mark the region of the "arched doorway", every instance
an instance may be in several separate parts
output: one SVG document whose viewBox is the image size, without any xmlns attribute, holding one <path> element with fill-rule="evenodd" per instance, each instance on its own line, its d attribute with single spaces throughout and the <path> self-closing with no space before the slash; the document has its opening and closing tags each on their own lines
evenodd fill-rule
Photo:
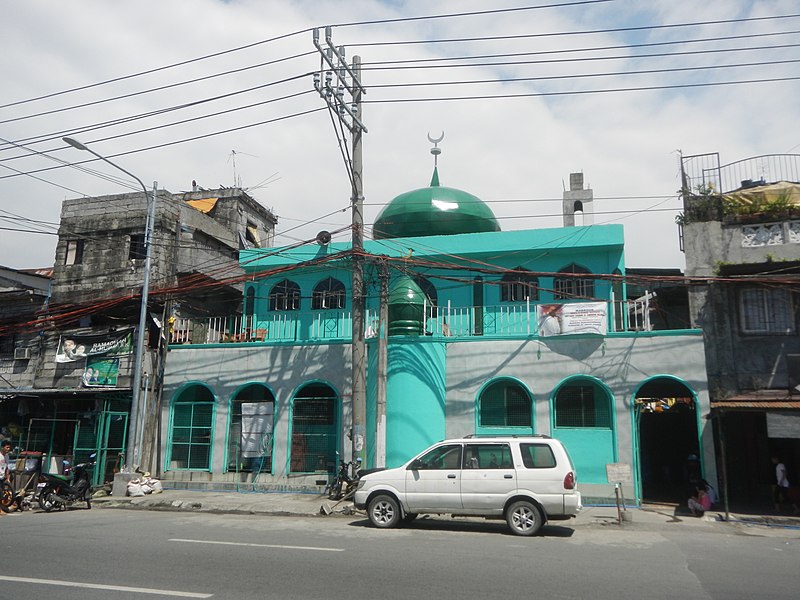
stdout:
<svg viewBox="0 0 800 600">
<path fill-rule="evenodd" d="M 692 486 L 702 476 L 697 418 L 697 405 L 693 391 L 680 380 L 667 376 L 661 376 L 650 379 L 640 386 L 634 397 L 634 414 L 638 455 L 640 497 L 643 502 L 681 503 L 687 499 Z"/>
<path fill-rule="evenodd" d="M 228 448 L 226 470 L 230 472 L 254 473 L 254 477 L 261 473 L 272 473 L 273 432 L 275 399 L 271 391 L 261 383 L 252 383 L 241 388 L 232 398 L 229 413 Z"/>
<path fill-rule="evenodd" d="M 553 396 L 552 426 L 553 436 L 563 442 L 569 452 L 581 482 L 603 484 L 607 482 L 606 469 L 607 464 L 616 462 L 616 449 L 614 407 L 613 397 L 607 386 L 600 380 L 589 376 L 581 375 L 568 378 L 557 387 Z"/>
<path fill-rule="evenodd" d="M 338 446 L 338 395 L 329 385 L 322 383 L 312 383 L 304 386 L 297 392 L 292 403 L 290 473 L 317 473 L 321 472 L 334 473 L 336 468 L 336 457 Z"/>
</svg>

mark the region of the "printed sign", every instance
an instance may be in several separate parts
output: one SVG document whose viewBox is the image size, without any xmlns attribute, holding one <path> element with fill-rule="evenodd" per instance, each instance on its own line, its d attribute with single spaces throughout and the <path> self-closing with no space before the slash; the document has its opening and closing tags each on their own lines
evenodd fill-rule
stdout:
<svg viewBox="0 0 800 600">
<path fill-rule="evenodd" d="M 630 464 L 624 463 L 611 463 L 606 465 L 607 477 L 608 483 L 631 483 L 633 480 L 631 468 Z"/>
<path fill-rule="evenodd" d="M 133 328 L 103 334 L 64 336 L 60 338 L 56 354 L 56 362 L 61 363 L 74 362 L 92 356 L 118 356 L 131 354 L 133 350 L 132 338 Z"/>
<path fill-rule="evenodd" d="M 537 306 L 538 328 L 540 338 L 568 334 L 577 334 L 586 333 L 603 335 L 607 334 L 607 310 L 606 303 L 598 302 L 587 303 L 579 302 L 577 303 L 551 304 L 542 304 Z"/>
<path fill-rule="evenodd" d="M 87 359 L 87 365 L 82 378 L 82 384 L 86 387 L 97 387 L 116 386 L 119 372 L 119 358 L 87 358 Z"/>
</svg>

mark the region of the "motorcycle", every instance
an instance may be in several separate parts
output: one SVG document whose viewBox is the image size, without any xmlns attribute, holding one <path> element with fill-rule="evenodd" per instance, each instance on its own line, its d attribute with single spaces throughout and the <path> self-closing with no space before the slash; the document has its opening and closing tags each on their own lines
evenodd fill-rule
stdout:
<svg viewBox="0 0 800 600">
<path fill-rule="evenodd" d="M 91 454 L 91 462 L 78 464 L 70 467 L 65 464 L 64 475 L 58 475 L 54 474 L 42 475 L 45 481 L 38 494 L 38 501 L 41 509 L 47 512 L 64 509 L 68 506 L 78 502 L 86 501 L 87 509 L 91 509 L 91 492 L 90 471 L 95 465 L 95 454 Z"/>
<path fill-rule="evenodd" d="M 330 485 L 329 499 L 334 500 L 340 500 L 345 499 L 354 494 L 360 476 L 361 458 L 348 462 L 341 460 L 338 473 Z"/>
</svg>

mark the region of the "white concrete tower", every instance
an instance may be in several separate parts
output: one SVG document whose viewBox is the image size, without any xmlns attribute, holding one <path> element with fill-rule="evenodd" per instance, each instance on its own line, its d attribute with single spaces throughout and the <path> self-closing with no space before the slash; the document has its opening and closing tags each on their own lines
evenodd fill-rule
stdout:
<svg viewBox="0 0 800 600">
<path fill-rule="evenodd" d="M 583 214 L 583 225 L 590 225 L 594 223 L 593 204 L 593 192 L 590 188 L 585 190 L 583 187 L 584 183 L 583 172 L 570 173 L 570 184 L 569 189 L 563 192 L 562 212 L 563 218 L 563 225 L 566 227 L 575 226 L 575 212 Z"/>
</svg>

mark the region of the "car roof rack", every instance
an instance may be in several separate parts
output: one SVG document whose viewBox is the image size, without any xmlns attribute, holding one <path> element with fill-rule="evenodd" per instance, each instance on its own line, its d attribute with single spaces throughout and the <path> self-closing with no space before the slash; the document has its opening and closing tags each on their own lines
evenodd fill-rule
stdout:
<svg viewBox="0 0 800 600">
<path fill-rule="evenodd" d="M 462 436 L 462 439 L 498 438 L 529 438 L 552 439 L 551 436 L 544 434 L 469 434 Z"/>
</svg>

